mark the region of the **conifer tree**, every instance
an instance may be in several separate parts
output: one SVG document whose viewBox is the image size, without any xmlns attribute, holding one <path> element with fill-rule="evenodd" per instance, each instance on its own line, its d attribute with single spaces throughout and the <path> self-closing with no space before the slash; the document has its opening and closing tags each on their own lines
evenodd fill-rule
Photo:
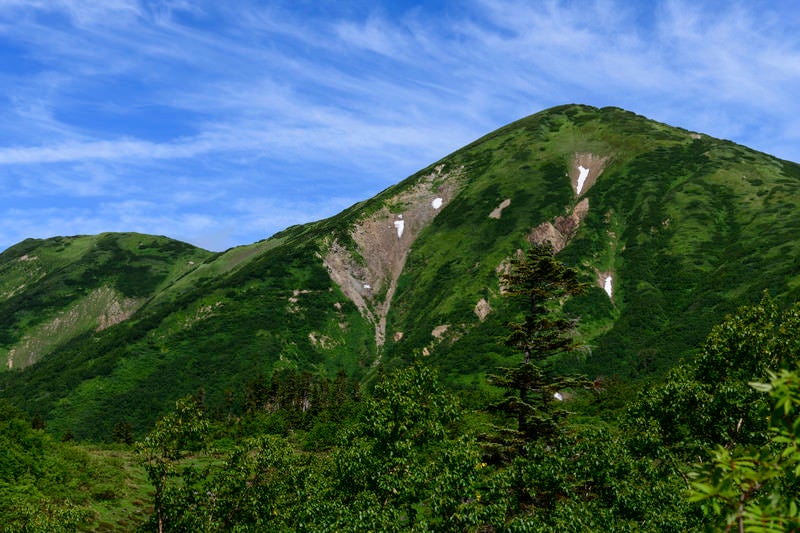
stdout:
<svg viewBox="0 0 800 533">
<path fill-rule="evenodd" d="M 490 377 L 493 385 L 506 389 L 507 393 L 503 400 L 491 406 L 491 410 L 514 416 L 517 421 L 517 430 L 506 431 L 517 448 L 529 441 L 550 436 L 555 432 L 558 420 L 566 414 L 565 410 L 558 407 L 563 390 L 587 385 L 585 378 L 574 376 L 555 376 L 548 372 L 547 360 L 553 356 L 574 350 L 578 347 L 572 335 L 578 321 L 566 317 L 561 308 L 566 298 L 586 292 L 586 284 L 579 281 L 577 271 L 556 260 L 552 244 L 534 244 L 524 255 L 512 259 L 508 269 L 500 277 L 502 291 L 508 297 L 518 301 L 522 309 L 523 319 L 507 323 L 509 333 L 504 342 L 521 353 L 523 361 L 515 367 L 499 369 L 499 373 Z"/>
</svg>

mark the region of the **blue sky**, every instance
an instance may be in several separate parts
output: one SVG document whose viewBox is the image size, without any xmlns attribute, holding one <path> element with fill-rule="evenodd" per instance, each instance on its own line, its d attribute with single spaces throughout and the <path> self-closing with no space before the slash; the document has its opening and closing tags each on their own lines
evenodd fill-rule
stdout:
<svg viewBox="0 0 800 533">
<path fill-rule="evenodd" d="M 0 250 L 26 238 L 127 231 L 162 234 L 217 251 L 263 239 L 292 224 L 320 219 L 367 198 L 499 126 L 557 104 L 576 103 L 619 106 L 660 121 L 732 140 L 789 160 L 800 161 L 800 19 L 795 1 L 524 1 L 466 0 L 442 2 L 194 0 L 0 0 Z"/>
</svg>

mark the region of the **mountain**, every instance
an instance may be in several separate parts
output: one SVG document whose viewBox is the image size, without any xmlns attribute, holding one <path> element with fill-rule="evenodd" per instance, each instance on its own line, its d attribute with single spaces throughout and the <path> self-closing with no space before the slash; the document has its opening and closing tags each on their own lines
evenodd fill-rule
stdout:
<svg viewBox="0 0 800 533">
<path fill-rule="evenodd" d="M 232 401 L 255 377 L 286 368 L 333 376 L 338 371 L 367 380 L 378 370 L 403 365 L 417 351 L 434 363 L 451 386 L 479 395 L 485 390 L 485 374 L 515 357 L 499 340 L 512 312 L 498 284 L 498 274 L 512 256 L 535 242 L 552 241 L 562 262 L 578 267 L 592 289 L 567 303 L 567 311 L 581 318 L 579 332 L 586 348 L 576 356 L 552 362 L 561 370 L 632 379 L 658 375 L 679 360 L 693 355 L 712 326 L 741 304 L 755 303 L 765 289 L 784 304 L 800 298 L 800 243 L 795 239 L 800 223 L 800 166 L 723 140 L 658 123 L 622 109 L 569 105 L 543 111 L 497 130 L 332 218 L 289 228 L 263 241 L 216 254 L 162 237 L 132 234 L 109 234 L 24 241 L 0 254 L 0 363 L 0 394 L 33 414 L 41 414 L 56 433 L 71 430 L 79 438 L 107 438 L 116 423 L 125 419 L 141 432 L 178 397 L 202 390 L 212 406 Z"/>
</svg>

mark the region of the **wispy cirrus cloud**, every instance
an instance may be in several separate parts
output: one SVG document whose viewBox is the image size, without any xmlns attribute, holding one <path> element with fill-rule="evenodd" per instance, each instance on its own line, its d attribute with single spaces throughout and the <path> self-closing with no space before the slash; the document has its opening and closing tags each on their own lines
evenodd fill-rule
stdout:
<svg viewBox="0 0 800 533">
<path fill-rule="evenodd" d="M 496 127 L 552 105 L 573 102 L 624 107 L 662 121 L 732 139 L 790 159 L 800 160 L 796 89 L 800 84 L 800 40 L 792 24 L 793 6 L 784 0 L 758 6 L 745 2 L 667 0 L 646 4 L 607 0 L 525 2 L 513 0 L 425 3 L 405 8 L 389 2 L 357 7 L 346 4 L 263 3 L 245 0 L 234 5 L 202 0 L 24 1 L 0 0 L 0 58 L 7 66 L 0 75 L 0 189 L 23 203 L 0 212 L 0 249 L 23 236 L 129 228 L 175 236 L 217 249 L 262 238 L 290 224 L 326 216 L 369 196 Z M 59 191 L 58 209 L 53 210 L 53 191 Z"/>
</svg>

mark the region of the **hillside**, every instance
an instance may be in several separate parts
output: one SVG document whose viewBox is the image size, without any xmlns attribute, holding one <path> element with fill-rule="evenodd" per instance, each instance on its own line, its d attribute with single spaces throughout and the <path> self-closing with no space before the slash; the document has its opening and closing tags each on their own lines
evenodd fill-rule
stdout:
<svg viewBox="0 0 800 533">
<path fill-rule="evenodd" d="M 33 364 L 63 343 L 89 332 L 100 332 L 129 318 L 164 288 L 173 285 L 177 280 L 212 255 L 183 243 L 162 237 L 134 234 L 103 234 L 96 236 L 59 237 L 42 241 L 29 239 L 6 250 L 0 258 L 0 337 L 2 344 L 0 355 L 5 361 L 4 367 L 10 370 L 23 369 Z"/>
<path fill-rule="evenodd" d="M 784 304 L 800 298 L 800 273 L 796 267 L 800 166 L 721 140 L 661 124 L 620 109 L 570 105 L 543 111 L 493 132 L 375 196 L 329 219 L 288 229 L 264 241 L 215 254 L 161 237 L 120 234 L 24 241 L 0 254 L 0 355 L 6 362 L 0 381 L 0 395 L 33 414 L 42 414 L 53 432 L 73 431 L 77 438 L 106 439 L 115 423 L 128 420 L 140 433 L 177 398 L 202 388 L 210 405 L 222 405 L 258 375 L 270 375 L 275 369 L 294 369 L 332 376 L 338 371 L 367 380 L 378 369 L 403 366 L 414 351 L 427 357 L 454 388 L 481 391 L 487 372 L 507 361 L 510 353 L 497 341 L 510 312 L 498 286 L 498 274 L 511 256 L 535 241 L 550 240 L 565 263 L 576 266 L 593 289 L 568 303 L 568 311 L 581 318 L 580 334 L 587 345 L 580 358 L 555 362 L 563 369 L 635 379 L 659 374 L 696 351 L 712 325 L 740 305 L 757 301 L 765 288 Z"/>
</svg>

